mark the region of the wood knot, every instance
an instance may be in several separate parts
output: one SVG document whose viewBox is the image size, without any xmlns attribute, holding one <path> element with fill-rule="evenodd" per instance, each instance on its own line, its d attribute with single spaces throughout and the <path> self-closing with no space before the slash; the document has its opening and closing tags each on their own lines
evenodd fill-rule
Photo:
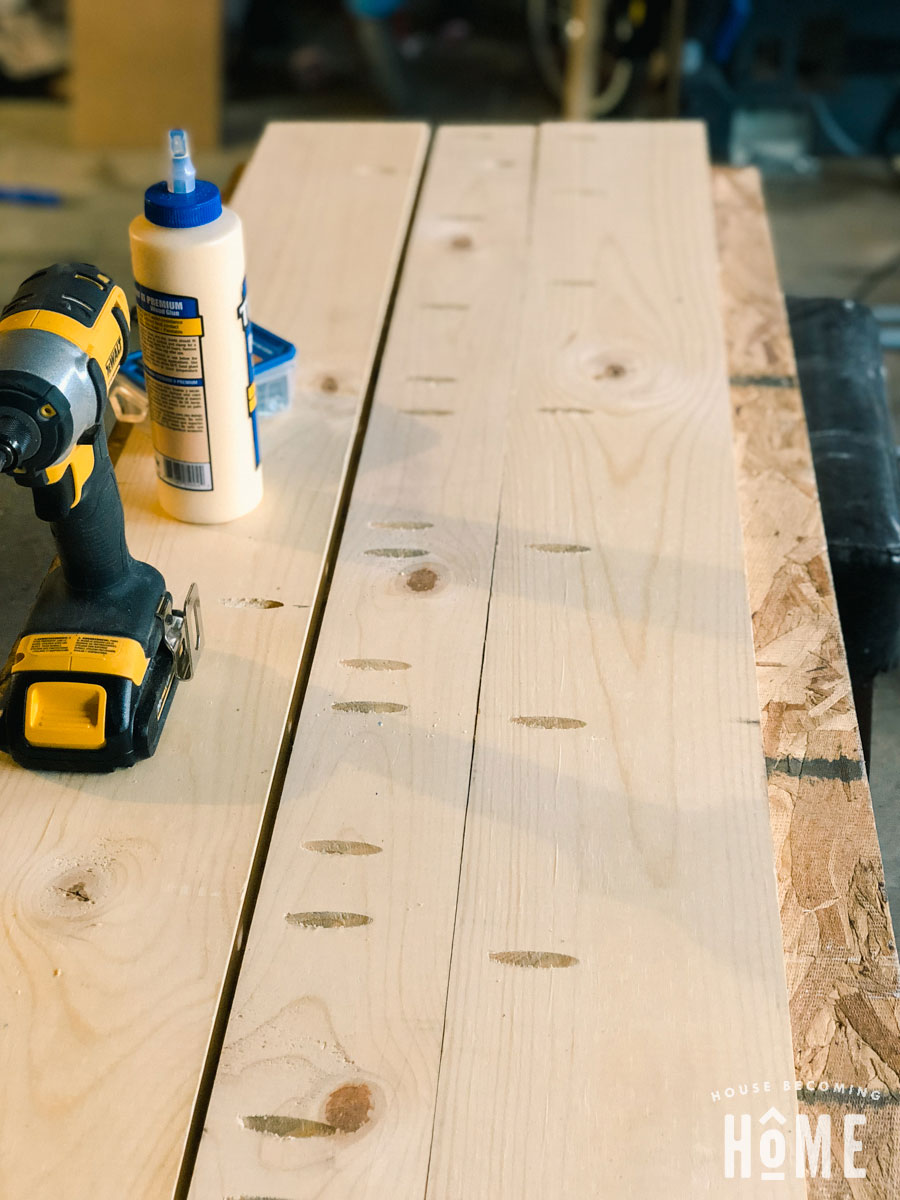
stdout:
<svg viewBox="0 0 900 1200">
<path fill-rule="evenodd" d="M 81 881 L 76 881 L 64 888 L 59 888 L 63 895 L 80 903 L 93 904 L 95 901 L 88 893 L 86 884 Z"/>
<path fill-rule="evenodd" d="M 328 1125 L 343 1133 L 354 1133 L 369 1121 L 373 1106 L 372 1092 L 367 1084 L 345 1084 L 331 1093 L 326 1102 L 325 1109 L 325 1120 Z"/>
<path fill-rule="evenodd" d="M 91 927 L 97 923 L 121 895 L 131 879 L 143 878 L 145 861 L 157 852 L 139 839 L 101 836 L 92 848 L 80 854 L 69 856 L 55 855 L 35 861 L 29 880 L 23 882 L 23 906 L 34 919 L 55 927 Z"/>
<path fill-rule="evenodd" d="M 338 391 L 339 387 L 338 380 L 331 374 L 325 374 L 320 381 L 320 391 L 328 393 L 334 393 Z"/>
<path fill-rule="evenodd" d="M 626 367 L 620 363 L 613 362 L 607 364 L 601 369 L 597 370 L 592 377 L 596 380 L 620 378 L 626 374 Z"/>
<path fill-rule="evenodd" d="M 370 1086 L 361 1082 L 342 1085 L 329 1094 L 325 1102 L 324 1121 L 281 1114 L 246 1115 L 238 1118 L 240 1125 L 246 1130 L 281 1139 L 296 1140 L 355 1133 L 370 1121 L 374 1105 L 374 1100 Z M 247 1197 L 246 1200 L 263 1200 L 263 1198 Z"/>
<path fill-rule="evenodd" d="M 436 572 L 431 567 L 422 567 L 407 574 L 405 578 L 407 589 L 419 593 L 433 590 L 439 578 Z"/>
<path fill-rule="evenodd" d="M 451 247 L 456 250 L 468 250 L 472 248 L 474 243 L 472 237 L 467 234 L 458 234 L 451 239 Z"/>
<path fill-rule="evenodd" d="M 68 868 L 51 880 L 41 899 L 41 907 L 45 914 L 53 918 L 62 918 L 70 921 L 89 922 L 96 919 L 97 906 L 107 900 L 112 888 L 112 881 L 107 871 L 99 864 L 86 863 Z"/>
<path fill-rule="evenodd" d="M 647 375 L 650 365 L 642 362 L 626 349 L 604 346 L 594 343 L 584 345 L 574 351 L 573 363 L 576 367 L 578 374 L 591 381 L 600 383 L 622 381 L 626 376 L 632 378 Z"/>
</svg>

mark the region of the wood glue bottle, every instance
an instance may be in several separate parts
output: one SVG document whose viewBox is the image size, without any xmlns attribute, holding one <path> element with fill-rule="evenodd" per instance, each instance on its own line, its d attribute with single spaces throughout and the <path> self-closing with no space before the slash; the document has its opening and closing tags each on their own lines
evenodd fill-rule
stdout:
<svg viewBox="0 0 900 1200">
<path fill-rule="evenodd" d="M 146 190 L 144 214 L 133 219 L 129 230 L 143 358 L 161 505 L 171 516 L 186 522 L 215 523 L 231 521 L 253 510 L 263 498 L 246 288 L 242 224 L 236 213 L 223 206 L 217 186 L 195 178 L 184 130 L 170 131 L 171 162 L 168 182 L 158 182 Z"/>
</svg>

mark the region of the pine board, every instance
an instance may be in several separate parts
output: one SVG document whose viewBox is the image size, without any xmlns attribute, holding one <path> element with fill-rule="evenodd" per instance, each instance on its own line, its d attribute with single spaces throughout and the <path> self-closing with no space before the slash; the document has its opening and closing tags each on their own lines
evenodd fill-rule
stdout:
<svg viewBox="0 0 900 1200">
<path fill-rule="evenodd" d="M 793 350 L 757 172 L 717 170 L 714 184 L 747 576 L 753 620 L 760 708 L 767 767 L 797 1080 L 900 1094 L 900 974 L 884 886 L 883 869 L 853 703 Z M 821 1112 L 862 1112 L 868 1118 L 858 1163 L 868 1171 L 866 1181 L 843 1182 L 841 1164 L 835 1156 L 831 1183 L 820 1176 L 808 1183 L 810 1200 L 888 1200 L 900 1194 L 900 1117 L 895 1103 L 877 1104 L 851 1099 L 815 1106 L 806 1088 L 800 1094 L 800 1108 L 814 1118 Z"/>
<path fill-rule="evenodd" d="M 413 230 L 356 482 L 209 1110 L 190 1196 L 194 1200 L 247 1196 L 421 1199 L 425 1188 L 503 461 L 503 435 L 518 333 L 534 129 L 443 128 L 436 140 Z"/>
<path fill-rule="evenodd" d="M 177 695 L 161 747 L 152 761 L 109 777 L 34 776 L 0 761 L 0 876 L 2 883 L 0 1078 L 0 1195 L 16 1200 L 162 1200 L 172 1192 L 219 995 L 331 532 L 332 521 L 407 227 L 427 139 L 422 125 L 314 125 L 270 127 L 239 188 L 234 204 L 246 221 L 250 286 L 255 319 L 296 341 L 301 363 L 294 411 L 263 424 L 267 497 L 258 512 L 229 526 L 192 527 L 164 518 L 156 506 L 152 458 L 145 430 L 132 433 L 118 466 L 132 550 L 160 567 L 176 594 L 198 579 L 204 607 L 208 649 L 197 678 Z"/>
<path fill-rule="evenodd" d="M 541 134 L 524 328 L 509 435 L 428 1189 L 429 1200 L 551 1200 L 556 1197 L 694 1198 L 722 1191 L 723 1110 L 711 1093 L 750 1080 L 773 1081 L 790 1145 L 794 1103 L 780 1086 L 792 1073 L 789 1025 L 735 481 L 709 178 L 702 126 L 630 124 L 544 127 Z M 759 1119 L 774 1101 L 764 1093 L 741 1100 L 741 1110 Z M 757 1170 L 741 1195 L 770 1195 Z M 805 1185 L 789 1177 L 778 1194 L 800 1198 Z"/>
</svg>

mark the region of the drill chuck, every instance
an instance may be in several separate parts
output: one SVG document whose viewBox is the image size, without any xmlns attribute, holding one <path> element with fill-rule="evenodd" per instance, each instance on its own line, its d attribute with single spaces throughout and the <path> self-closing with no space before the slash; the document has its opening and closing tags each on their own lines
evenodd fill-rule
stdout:
<svg viewBox="0 0 900 1200">
<path fill-rule="evenodd" d="M 5 473 L 19 466 L 29 458 L 41 439 L 33 421 L 24 415 L 0 413 L 0 473 Z"/>
</svg>

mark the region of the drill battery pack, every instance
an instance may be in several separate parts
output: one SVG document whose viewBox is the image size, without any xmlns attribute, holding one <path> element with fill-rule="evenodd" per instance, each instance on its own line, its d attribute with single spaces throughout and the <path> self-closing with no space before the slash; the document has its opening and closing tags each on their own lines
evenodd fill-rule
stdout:
<svg viewBox="0 0 900 1200">
<path fill-rule="evenodd" d="M 180 679 L 189 677 L 202 637 L 196 588 L 191 589 L 182 612 L 175 612 L 159 571 L 144 563 L 138 563 L 121 587 L 96 596 L 83 596 L 76 607 L 60 570 L 50 571 L 24 630 L 0 674 L 0 748 L 25 767 L 41 770 L 87 770 L 98 773 L 130 766 L 154 753 Z"/>
<path fill-rule="evenodd" d="M 191 589 L 182 612 L 176 612 L 159 572 L 147 564 L 138 563 L 122 585 L 98 595 L 80 597 L 77 606 L 60 570 L 50 571 L 26 626 L 0 674 L 0 748 L 24 766 L 40 770 L 105 772 L 131 765 L 154 754 L 180 678 L 189 678 L 202 638 L 196 588 Z"/>
</svg>

